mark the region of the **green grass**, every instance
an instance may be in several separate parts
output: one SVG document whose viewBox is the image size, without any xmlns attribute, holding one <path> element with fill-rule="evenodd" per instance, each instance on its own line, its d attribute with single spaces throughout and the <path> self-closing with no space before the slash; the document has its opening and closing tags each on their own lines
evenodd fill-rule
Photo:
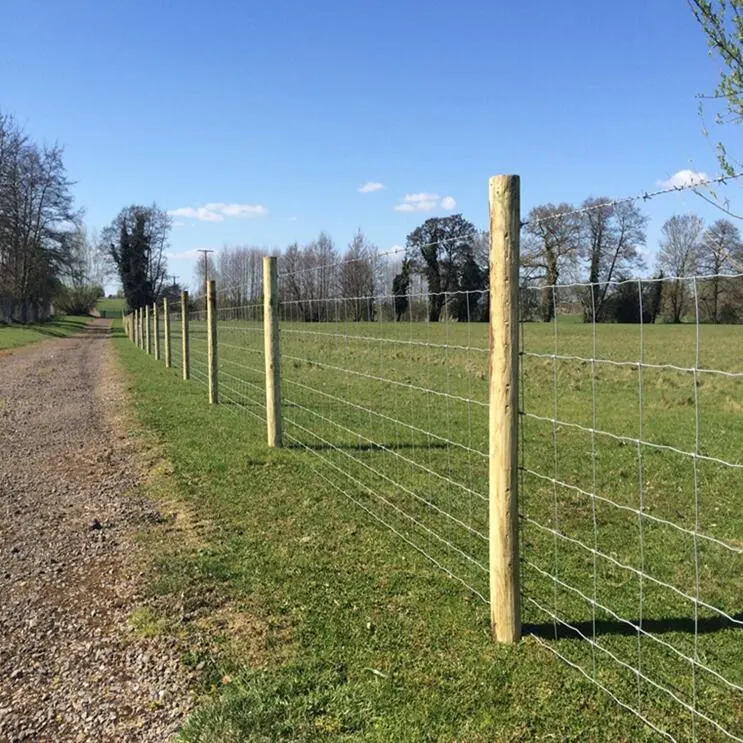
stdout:
<svg viewBox="0 0 743 743">
<path fill-rule="evenodd" d="M 184 595 L 197 606 L 205 595 L 241 608 L 263 628 L 260 652 L 248 664 L 228 641 L 210 664 L 204 701 L 182 733 L 186 741 L 335 740 L 339 741 L 654 740 L 657 736 L 540 645 L 534 635 L 678 739 L 723 740 L 716 728 L 690 714 L 675 700 L 612 659 L 609 652 L 739 736 L 743 727 L 739 694 L 673 652 L 695 656 L 735 684 L 743 684 L 742 633 L 703 607 L 696 618 L 693 603 L 678 594 L 696 595 L 732 616 L 741 613 L 741 555 L 688 534 L 698 520 L 699 532 L 740 548 L 743 544 L 743 511 L 740 507 L 740 470 L 631 441 L 635 438 L 687 452 L 699 453 L 737 464 L 743 378 L 714 375 L 680 371 L 554 360 L 529 353 L 587 357 L 621 361 L 639 360 L 639 326 L 587 326 L 568 322 L 524 326 L 523 406 L 527 414 L 560 420 L 559 425 L 528 416 L 523 419 L 522 560 L 526 639 L 516 648 L 496 646 L 489 638 L 487 604 L 412 548 L 412 542 L 458 579 L 487 597 L 487 575 L 476 564 L 487 565 L 487 379 L 486 326 L 282 323 L 282 378 L 287 449 L 269 452 L 264 444 L 261 334 L 256 324 L 231 320 L 219 323 L 221 406 L 206 405 L 205 327 L 192 321 L 192 383 L 185 383 L 124 340 L 117 341 L 139 416 L 164 444 L 185 500 L 214 525 L 204 545 L 176 558 L 163 558 L 154 590 L 165 596 Z M 644 362 L 689 367 L 695 363 L 695 327 L 645 326 Z M 700 367 L 739 371 L 739 327 L 701 327 Z M 565 633 L 555 640 L 552 614 L 596 638 L 596 646 Z M 638 635 L 613 615 L 637 622 L 662 643 Z M 174 365 L 181 362 L 176 322 L 173 335 Z M 621 439 L 589 433 L 570 423 L 614 434 Z M 638 521 L 640 497 L 648 518 Z M 696 426 L 695 398 L 702 413 Z"/>
<path fill-rule="evenodd" d="M 92 318 L 86 316 L 65 315 L 41 323 L 27 324 L 15 323 L 7 325 L 0 323 L 0 350 L 12 349 L 51 338 L 59 338 L 72 336 L 82 331 Z"/>
<path fill-rule="evenodd" d="M 123 298 L 113 297 L 115 298 L 103 298 L 98 300 L 96 304 L 96 309 L 100 312 L 102 316 L 110 317 L 120 317 L 121 312 L 126 311 L 126 300 Z"/>
</svg>

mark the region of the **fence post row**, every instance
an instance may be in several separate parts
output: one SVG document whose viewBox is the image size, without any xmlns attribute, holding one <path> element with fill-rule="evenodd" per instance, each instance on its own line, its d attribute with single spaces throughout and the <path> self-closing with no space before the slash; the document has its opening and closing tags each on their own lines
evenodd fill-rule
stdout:
<svg viewBox="0 0 743 743">
<path fill-rule="evenodd" d="M 163 297 L 163 312 L 164 334 L 164 359 L 166 368 L 170 368 L 172 364 L 172 358 L 170 336 L 170 327 L 169 306 L 167 297 Z"/>
<path fill-rule="evenodd" d="M 207 338 L 208 342 L 208 374 L 209 404 L 218 404 L 218 363 L 217 340 L 216 303 L 216 289 L 214 280 L 209 280 L 207 286 L 207 326 L 208 334 Z"/>
<path fill-rule="evenodd" d="M 154 356 L 155 360 L 160 360 L 159 324 L 159 316 L 157 304 L 155 301 L 152 306 L 153 320 Z"/>
<path fill-rule="evenodd" d="M 182 349 L 182 374 L 184 380 L 189 380 L 190 376 L 190 359 L 189 355 L 190 351 L 189 334 L 189 299 L 187 291 L 181 291 L 181 327 Z"/>
<path fill-rule="evenodd" d="M 277 258 L 273 256 L 265 256 L 263 260 L 264 306 L 264 342 L 265 364 L 267 438 L 269 447 L 282 447 L 282 432 L 280 358 Z"/>
<path fill-rule="evenodd" d="M 519 375 L 518 314 L 520 227 L 520 178 L 513 175 L 491 177 L 489 185 L 490 217 L 490 288 L 489 349 L 490 361 L 489 384 L 489 559 L 491 630 L 496 640 L 505 643 L 516 643 L 521 637 L 518 501 L 518 379 Z"/>
</svg>

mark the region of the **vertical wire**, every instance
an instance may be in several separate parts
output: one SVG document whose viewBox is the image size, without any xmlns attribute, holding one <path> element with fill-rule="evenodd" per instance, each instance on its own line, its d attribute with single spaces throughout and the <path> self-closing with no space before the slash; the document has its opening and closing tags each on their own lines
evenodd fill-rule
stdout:
<svg viewBox="0 0 743 743">
<path fill-rule="evenodd" d="M 590 287 L 591 295 L 592 350 L 591 367 L 592 413 L 591 452 L 592 486 L 591 508 L 594 543 L 594 549 L 592 557 L 593 585 L 592 624 L 592 636 L 593 642 L 591 646 L 593 679 L 597 679 L 596 648 L 597 639 L 596 626 L 596 604 L 598 600 L 598 528 L 596 506 L 597 476 L 597 456 L 596 443 L 597 417 L 596 386 L 597 372 L 596 368 L 597 350 L 597 341 L 595 283 L 591 283 Z"/>
<path fill-rule="evenodd" d="M 698 534 L 700 533 L 700 513 L 698 457 L 700 453 L 700 434 L 699 389 L 698 371 L 700 367 L 700 315 L 697 278 L 693 277 L 693 286 L 695 313 L 695 352 L 693 372 L 694 400 L 694 454 L 692 458 L 693 468 L 695 522 L 693 542 L 694 550 L 695 584 L 694 621 L 694 661 L 692 665 L 693 709 L 696 713 L 698 700 L 697 681 L 697 664 L 699 660 L 698 642 L 699 632 L 700 570 Z M 693 742 L 698 740 L 697 733 L 696 714 L 692 713 L 692 730 Z"/>
<path fill-rule="evenodd" d="M 558 539 L 559 525 L 557 484 L 558 474 L 558 452 L 557 433 L 558 405 L 557 390 L 558 386 L 557 357 L 559 348 L 558 343 L 557 310 L 557 287 L 553 284 L 552 288 L 554 348 L 552 363 L 553 371 L 553 413 L 552 428 L 554 463 L 553 478 L 553 515 L 554 535 L 553 539 L 554 553 L 554 575 L 555 579 L 559 578 L 558 561 Z M 559 637 L 557 620 L 558 610 L 558 585 L 557 580 L 553 580 L 553 598 L 554 610 L 553 625 L 555 640 Z"/>
<path fill-rule="evenodd" d="M 638 374 L 638 389 L 639 421 L 637 446 L 638 466 L 639 507 L 637 515 L 639 535 L 640 559 L 639 592 L 639 611 L 637 635 L 638 670 L 637 678 L 638 704 L 638 710 L 642 710 L 642 633 L 644 610 L 644 577 L 646 568 L 644 538 L 644 516 L 645 510 L 643 461 L 642 442 L 644 438 L 644 402 L 643 387 L 644 343 L 643 292 L 642 281 L 638 279 L 638 288 L 640 323 L 640 338 L 639 361 L 637 366 Z"/>
</svg>

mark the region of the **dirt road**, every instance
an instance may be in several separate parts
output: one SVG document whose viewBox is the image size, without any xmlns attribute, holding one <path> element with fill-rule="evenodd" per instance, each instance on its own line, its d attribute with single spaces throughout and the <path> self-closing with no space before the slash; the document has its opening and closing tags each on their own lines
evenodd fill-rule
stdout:
<svg viewBox="0 0 743 743">
<path fill-rule="evenodd" d="M 110 373 L 113 366 L 108 320 L 96 320 L 82 336 L 45 342 L 0 356 L 0 741 L 167 741 L 190 705 L 185 679 L 173 642 L 164 638 L 144 639 L 131 629 L 128 619 L 137 599 L 138 579 L 132 533 L 153 516 L 153 509 L 133 492 L 140 478 L 135 452 L 117 418 L 123 401 L 121 384 Z"/>
</svg>

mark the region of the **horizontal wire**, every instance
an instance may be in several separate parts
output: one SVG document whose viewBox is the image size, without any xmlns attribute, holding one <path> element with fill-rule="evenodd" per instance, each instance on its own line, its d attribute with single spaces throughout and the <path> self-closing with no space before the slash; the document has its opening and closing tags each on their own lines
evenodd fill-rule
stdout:
<svg viewBox="0 0 743 743">
<path fill-rule="evenodd" d="M 569 666 L 575 670 L 579 671 L 584 677 L 594 684 L 604 693 L 620 706 L 637 717 L 643 723 L 668 740 L 674 743 L 678 743 L 678 740 L 669 733 L 658 727 L 644 716 L 636 709 L 621 700 L 600 681 L 592 676 L 579 665 L 568 658 L 557 650 L 555 646 L 546 642 L 536 634 L 528 634 L 536 643 L 547 650 Z M 524 596 L 525 599 L 547 614 L 552 614 L 547 610 L 542 608 L 539 603 L 527 596 Z M 553 621 L 560 621 L 556 617 Z"/>
<path fill-rule="evenodd" d="M 522 222 L 522 227 L 558 220 L 565 217 L 587 213 L 604 208 L 640 201 L 646 201 L 661 195 L 677 192 L 687 191 L 714 184 L 726 184 L 727 181 L 742 177 L 743 173 L 735 173 L 730 175 L 724 175 L 708 179 L 700 179 L 688 184 L 672 186 L 623 198 L 603 201 L 589 206 L 569 210 Z"/>
<path fill-rule="evenodd" d="M 669 282 L 703 282 L 707 280 L 730 280 L 743 278 L 743 273 L 723 274 L 719 273 L 713 274 L 689 276 L 655 276 L 638 278 L 602 280 L 593 282 L 571 282 L 560 284 L 539 285 L 539 289 L 555 290 L 556 293 L 563 289 L 586 288 L 600 288 L 604 286 L 620 286 L 632 284 L 651 284 Z M 645 325 L 649 323 L 636 323 Z"/>
<path fill-rule="evenodd" d="M 469 351 L 473 351 L 481 353 L 488 353 L 488 349 L 480 347 L 455 345 L 456 344 L 440 344 L 423 341 L 416 341 L 404 339 L 385 338 L 374 336 L 351 335 L 340 333 L 333 333 L 318 331 L 310 331 L 298 330 L 290 328 L 282 327 L 281 332 L 283 334 L 318 336 L 337 338 L 367 342 L 375 342 L 401 345 Z"/>
<path fill-rule="evenodd" d="M 645 637 L 668 649 L 683 660 L 713 676 L 730 688 L 736 691 L 743 691 L 743 687 L 727 679 L 718 672 L 697 659 L 686 655 L 666 641 L 642 628 L 642 626 L 622 617 L 611 609 L 585 594 L 579 589 L 570 585 L 551 573 L 544 570 L 529 560 L 523 559 L 522 563 L 528 566 L 544 577 L 578 596 L 590 605 L 608 614 L 617 621 L 626 625 Z"/>
<path fill-rule="evenodd" d="M 480 450 L 472 448 L 464 444 L 444 437 L 440 435 L 405 422 L 370 408 L 340 398 L 317 388 L 310 387 L 294 380 L 288 379 L 283 381 L 302 387 L 317 394 L 369 414 L 374 415 L 384 420 L 407 428 L 412 431 L 423 434 L 446 444 L 480 456 L 482 458 L 488 459 L 489 454 Z M 485 500 L 485 496 L 479 496 Z"/>
<path fill-rule="evenodd" d="M 373 301 L 384 304 L 385 300 L 391 302 L 403 296 L 410 300 L 417 299 L 426 301 L 432 297 L 441 297 L 450 299 L 454 297 L 469 297 L 475 295 L 485 295 L 490 292 L 487 288 L 470 290 L 451 290 L 435 292 L 427 290 L 418 292 L 408 292 L 403 295 L 380 294 L 351 296 L 342 296 L 310 297 L 295 299 L 282 299 L 280 303 L 282 307 L 288 307 L 294 305 L 310 305 L 324 303 L 366 302 Z"/>
<path fill-rule="evenodd" d="M 346 477 L 352 480 L 386 505 L 390 507 L 402 516 L 418 526 L 431 536 L 447 546 L 487 575 L 488 569 L 475 558 L 471 556 L 398 506 L 390 501 L 357 478 L 326 459 L 326 461 Z M 345 451 L 325 439 L 317 433 L 303 426 L 294 420 L 285 417 L 285 420 L 337 452 L 368 469 L 374 473 L 381 476 L 395 485 L 399 485 Z"/>
<path fill-rule="evenodd" d="M 743 739 L 731 733 L 717 722 L 679 697 L 676 693 L 644 674 L 641 670 L 634 667 L 621 659 L 605 647 L 598 643 L 581 631 L 538 603 L 535 599 L 525 594 L 524 598 L 559 623 L 577 634 L 585 641 L 596 649 L 607 655 L 617 664 L 633 673 L 637 678 L 642 680 L 668 696 L 693 715 L 706 721 L 729 739 L 743 743 Z"/>
<path fill-rule="evenodd" d="M 624 563 L 612 556 L 585 544 L 578 539 L 572 537 L 551 527 L 542 524 L 528 516 L 522 516 L 521 520 L 532 525 L 542 531 L 562 540 L 580 547 L 591 554 L 608 561 L 620 568 L 626 570 L 659 586 L 672 591 L 686 600 L 697 606 L 701 606 L 717 614 L 733 624 L 743 627 L 743 621 L 732 616 L 720 609 L 696 597 L 690 595 L 680 589 L 645 572 Z"/>
<path fill-rule="evenodd" d="M 433 509 L 474 536 L 487 543 L 488 537 L 432 502 L 402 484 L 387 476 L 377 469 L 350 454 L 338 446 L 334 448 L 341 451 L 352 460 L 401 490 L 422 504 Z M 287 398 L 287 403 L 312 415 L 328 423 L 345 432 L 358 437 L 390 453 L 394 453 L 387 448 L 351 429 Z M 467 488 L 431 470 L 427 470 L 433 474 L 457 486 Z M 405 460 L 416 466 L 418 464 L 412 460 Z"/>
<path fill-rule="evenodd" d="M 221 339 L 219 341 L 219 348 L 221 349 L 226 348 L 243 352 L 259 355 L 264 355 L 264 349 L 261 347 L 256 348 L 248 346 L 240 346 L 228 343 L 227 343 Z"/>
<path fill-rule="evenodd" d="M 616 508 L 661 525 L 670 527 L 688 536 L 701 539 L 734 553 L 743 555 L 743 548 L 733 546 L 719 539 L 679 525 L 673 522 L 632 507 L 618 503 L 607 497 L 594 493 L 552 477 L 535 471 L 526 467 L 519 467 L 525 473 L 556 486 L 571 490 L 590 499 L 594 499 Z"/>
<path fill-rule="evenodd" d="M 390 530 L 445 573 L 457 581 L 488 605 L 488 601 L 484 595 L 460 577 L 443 565 L 431 555 L 385 520 L 327 477 L 319 470 L 312 467 L 313 471 L 320 477 L 380 523 Z M 324 456 L 287 432 L 287 437 L 344 475 L 349 476 Z"/>
<path fill-rule="evenodd" d="M 606 437 L 629 444 L 645 446 L 659 450 L 668 451 L 694 459 L 722 465 L 734 469 L 743 469 L 743 464 L 733 463 L 711 456 L 682 450 L 670 445 L 660 444 L 604 431 L 557 419 L 521 411 L 522 416 L 556 425 Z"/>
<path fill-rule="evenodd" d="M 464 484 L 433 470 L 425 465 L 410 458 L 374 440 L 369 438 L 363 434 L 346 427 L 318 413 L 312 413 L 312 414 L 362 439 L 376 448 L 389 454 L 441 480 L 461 490 L 470 495 L 474 495 L 481 500 L 487 502 L 488 498 L 482 494 Z M 359 408 L 359 406 L 342 399 L 333 395 L 326 394 L 314 387 L 310 387 L 300 382 L 295 382 L 291 380 L 285 380 L 292 384 L 308 391 L 318 393 L 353 408 Z M 478 536 L 486 537 L 478 532 Z M 422 432 L 428 434 L 427 430 Z M 310 410 L 297 406 L 305 410 Z M 424 448 L 425 445 L 420 445 Z"/>
<path fill-rule="evenodd" d="M 743 378 L 743 372 L 730 372 L 719 370 L 703 368 L 685 367 L 669 364 L 656 364 L 638 361 L 618 361 L 601 358 L 590 358 L 571 355 L 562 355 L 550 353 L 524 352 L 521 356 L 549 360 L 570 361 L 591 364 L 595 363 L 612 366 L 674 371 L 684 373 L 699 373 L 723 376 L 733 378 Z"/>
<path fill-rule="evenodd" d="M 301 362 L 327 369 L 384 383 L 405 388 L 424 393 L 431 394 L 472 404 L 487 408 L 489 403 L 479 401 L 448 393 L 403 382 L 343 368 L 306 358 L 283 354 L 283 358 Z"/>
<path fill-rule="evenodd" d="M 397 255 L 406 252 L 407 248 L 403 247 L 397 247 L 384 252 L 378 253 L 372 255 L 349 259 L 341 259 L 333 262 L 311 267 L 299 269 L 289 272 L 282 272 L 277 275 L 279 279 L 329 268 L 341 266 L 359 262 L 366 262 L 372 265 L 381 258 Z M 420 247 L 428 247 L 441 243 L 439 242 Z"/>
</svg>

